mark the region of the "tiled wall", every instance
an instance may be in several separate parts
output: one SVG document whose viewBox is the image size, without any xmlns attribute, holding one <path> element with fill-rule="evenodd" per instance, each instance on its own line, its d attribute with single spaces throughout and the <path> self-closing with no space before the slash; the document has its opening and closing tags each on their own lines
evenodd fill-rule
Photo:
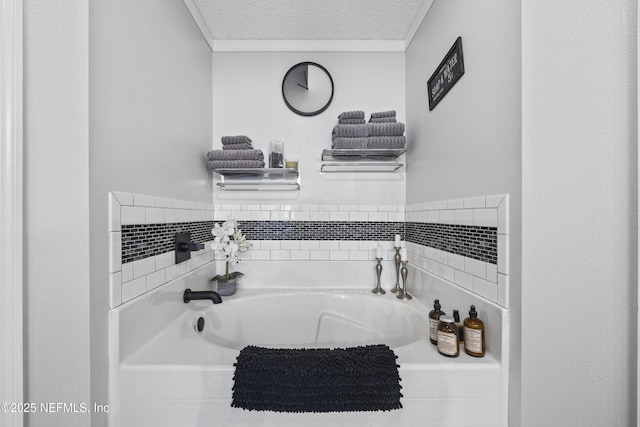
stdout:
<svg viewBox="0 0 640 427">
<path fill-rule="evenodd" d="M 175 265 L 175 254 L 173 250 L 173 235 L 179 231 L 192 231 L 192 239 L 197 238 L 200 243 L 209 243 L 212 239 L 210 232 L 213 222 L 213 205 L 119 192 L 110 192 L 109 197 L 110 269 L 110 308 L 115 307 L 160 286 L 213 260 L 214 256 L 209 244 L 205 244 L 205 249 L 191 254 L 191 260 Z"/>
<path fill-rule="evenodd" d="M 507 194 L 409 205 L 406 209 L 408 251 L 410 264 L 443 278 L 504 307 L 508 305 L 508 243 L 509 227 Z M 436 239 L 434 244 L 429 245 L 429 240 L 412 230 L 420 230 L 420 225 L 434 227 L 445 225 L 448 229 L 460 230 L 457 236 L 461 242 L 468 244 L 461 249 L 457 245 L 449 246 L 446 241 Z M 465 230 L 473 230 L 470 236 Z M 419 225 L 415 229 L 411 224 Z"/>
<path fill-rule="evenodd" d="M 214 223 L 235 219 L 252 245 L 251 250 L 242 254 L 242 260 L 311 261 L 373 261 L 379 243 L 383 249 L 383 260 L 393 260 L 393 238 L 398 233 L 406 242 L 410 264 L 441 277 L 485 298 L 506 307 L 508 299 L 508 196 L 502 195 L 417 204 L 407 206 L 385 205 L 323 205 L 225 204 L 208 205 L 121 193 L 110 193 L 111 215 L 111 307 L 117 306 L 213 260 L 215 256 L 208 244 L 212 238 L 210 231 Z M 174 265 L 173 236 L 177 231 L 192 231 L 192 241 L 207 243 L 204 250 L 192 253 L 192 260 Z"/>
</svg>

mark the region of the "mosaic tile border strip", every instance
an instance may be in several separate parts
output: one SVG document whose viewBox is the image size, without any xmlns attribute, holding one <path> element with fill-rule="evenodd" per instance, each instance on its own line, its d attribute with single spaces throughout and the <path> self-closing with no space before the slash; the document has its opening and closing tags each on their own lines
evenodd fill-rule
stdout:
<svg viewBox="0 0 640 427">
<path fill-rule="evenodd" d="M 210 232 L 214 225 L 214 221 L 201 221 L 199 222 L 169 223 L 167 224 L 142 224 L 122 225 L 122 262 L 123 264 L 162 254 L 174 250 L 174 237 L 177 232 L 191 232 L 191 242 L 203 243 L 210 241 L 214 238 Z"/>
<path fill-rule="evenodd" d="M 429 223 L 405 222 L 406 236 L 406 241 L 438 249 L 455 254 L 490 263 L 497 264 L 497 227 L 486 227 L 463 225 Z"/>
<path fill-rule="evenodd" d="M 404 240 L 404 222 L 340 221 L 239 221 L 239 227 L 245 234 L 248 240 L 303 240 L 322 241 L 326 240 L 349 241 L 378 241 L 393 240 L 395 235 L 400 234 Z"/>
</svg>

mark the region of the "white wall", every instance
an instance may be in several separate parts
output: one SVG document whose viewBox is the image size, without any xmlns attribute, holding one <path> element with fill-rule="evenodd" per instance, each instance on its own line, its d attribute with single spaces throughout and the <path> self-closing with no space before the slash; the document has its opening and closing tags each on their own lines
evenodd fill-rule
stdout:
<svg viewBox="0 0 640 427">
<path fill-rule="evenodd" d="M 637 102 L 636 1 L 592 2 L 562 1 L 523 1 L 522 14 L 523 157 L 522 382 L 522 425 L 636 425 L 636 390 L 637 252 Z"/>
<path fill-rule="evenodd" d="M 216 52 L 213 59 L 214 91 L 213 111 L 214 123 L 213 148 L 221 149 L 220 136 L 242 134 L 252 137 L 254 147 L 262 150 L 267 157 L 270 140 L 279 139 L 285 142 L 285 157 L 297 157 L 300 161 L 300 178 L 302 189 L 294 194 L 272 193 L 267 196 L 254 194 L 222 192 L 214 189 L 214 202 L 236 201 L 249 202 L 257 200 L 284 201 L 289 203 L 338 204 L 379 204 L 404 205 L 404 174 L 320 174 L 320 161 L 322 149 L 331 148 L 331 132 L 341 111 L 362 110 L 368 115 L 374 111 L 396 110 L 398 121 L 405 121 L 404 72 L 404 53 L 312 52 Z M 312 61 L 323 65 L 332 75 L 335 91 L 332 103 L 326 111 L 317 116 L 305 117 L 294 114 L 285 106 L 281 92 L 282 79 L 291 66 L 304 61 Z"/>
<path fill-rule="evenodd" d="M 51 402 L 90 403 L 89 311 L 89 140 L 88 117 L 89 98 L 88 65 L 88 6 L 85 2 L 61 0 L 26 0 L 24 4 L 24 184 L 25 336 L 25 402 L 44 403 Z M 90 421 L 89 414 L 67 413 L 48 414 L 39 410 L 26 416 L 25 426 L 88 426 Z"/>
<path fill-rule="evenodd" d="M 498 194 L 509 194 L 509 289 L 508 306 L 511 312 L 510 344 L 511 366 L 510 413 L 517 414 L 519 402 L 520 282 L 521 151 L 520 22 L 520 2 L 497 0 L 470 2 L 463 0 L 435 0 L 406 52 L 406 71 L 408 158 L 406 193 L 407 204 Z M 429 111 L 426 83 L 459 35 L 462 39 L 465 73 L 433 110 Z"/>
<path fill-rule="evenodd" d="M 91 338 L 92 398 L 99 403 L 107 401 L 107 316 L 109 304 L 109 258 L 108 201 L 109 191 L 118 191 L 204 203 L 211 203 L 211 183 L 206 168 L 205 155 L 211 144 L 211 52 L 183 2 L 175 0 L 134 1 L 116 0 L 112 1 L 92 1 L 90 9 L 90 92 L 91 262 Z M 106 417 L 93 413 L 92 426 L 105 425 Z"/>
</svg>

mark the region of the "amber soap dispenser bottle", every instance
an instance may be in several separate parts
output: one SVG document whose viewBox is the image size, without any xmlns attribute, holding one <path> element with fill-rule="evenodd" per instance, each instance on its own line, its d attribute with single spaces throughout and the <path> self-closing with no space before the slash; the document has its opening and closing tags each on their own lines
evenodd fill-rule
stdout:
<svg viewBox="0 0 640 427">
<path fill-rule="evenodd" d="M 435 345 L 439 344 L 438 343 L 438 328 L 440 316 L 447 314 L 440 310 L 441 306 L 438 299 L 434 299 L 434 309 L 430 311 L 428 316 L 429 318 L 429 322 L 430 342 Z"/>
<path fill-rule="evenodd" d="M 485 354 L 485 333 L 484 324 L 481 320 L 477 318 L 477 313 L 474 305 L 470 306 L 469 316 L 464 321 L 464 349 L 467 354 L 474 357 L 483 357 Z"/>
</svg>

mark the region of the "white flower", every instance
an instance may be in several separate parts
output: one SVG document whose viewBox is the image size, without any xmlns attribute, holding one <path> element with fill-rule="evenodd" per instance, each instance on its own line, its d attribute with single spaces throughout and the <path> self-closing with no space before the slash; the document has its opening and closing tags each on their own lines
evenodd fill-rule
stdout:
<svg viewBox="0 0 640 427">
<path fill-rule="evenodd" d="M 245 252 L 250 248 L 251 244 L 247 242 L 245 237 L 237 227 L 237 220 L 226 220 L 221 227 L 218 223 L 214 224 L 214 228 L 212 230 L 212 235 L 215 236 L 213 243 L 211 244 L 211 248 L 216 251 L 223 253 L 227 262 L 234 264 L 240 261 L 238 256 L 238 252 Z"/>
</svg>

